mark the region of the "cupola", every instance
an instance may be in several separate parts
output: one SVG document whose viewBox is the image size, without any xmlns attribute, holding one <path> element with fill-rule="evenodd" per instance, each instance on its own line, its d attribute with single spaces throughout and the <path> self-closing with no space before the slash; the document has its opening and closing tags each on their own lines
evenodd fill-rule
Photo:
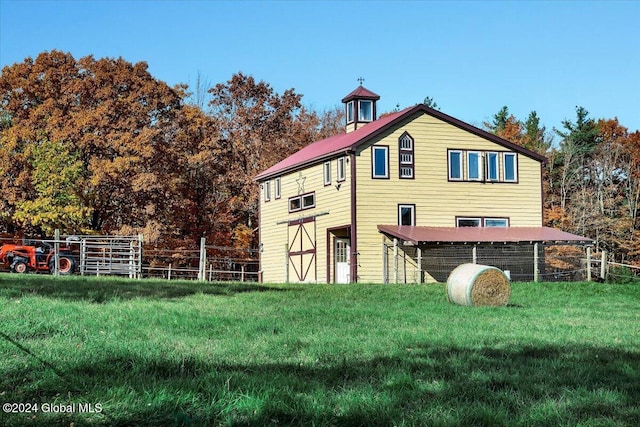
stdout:
<svg viewBox="0 0 640 427">
<path fill-rule="evenodd" d="M 345 105 L 346 129 L 347 134 L 377 119 L 376 102 L 381 97 L 362 86 L 364 79 L 359 79 L 360 84 L 358 87 L 341 100 Z"/>
</svg>

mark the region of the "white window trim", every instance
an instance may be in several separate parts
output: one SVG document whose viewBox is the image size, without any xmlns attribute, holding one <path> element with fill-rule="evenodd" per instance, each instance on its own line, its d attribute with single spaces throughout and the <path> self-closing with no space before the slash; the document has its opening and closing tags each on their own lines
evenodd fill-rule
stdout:
<svg viewBox="0 0 640 427">
<path fill-rule="evenodd" d="M 400 168 L 400 178 L 406 178 L 411 179 L 409 178 L 414 178 L 413 173 L 413 166 L 412 168 L 410 164 L 408 165 L 401 165 Z"/>
<path fill-rule="evenodd" d="M 307 193 L 295 196 L 289 198 L 288 203 L 288 210 L 290 213 L 315 208 L 316 204 L 315 192 Z M 299 207 L 294 209 L 291 208 L 291 203 L 296 200 L 300 201 L 299 202 Z M 309 197 L 310 195 L 313 201 L 312 204 L 305 205 L 305 198 Z"/>
<path fill-rule="evenodd" d="M 457 218 L 456 219 L 456 227 L 461 227 L 460 225 L 460 221 L 477 221 L 478 223 L 477 227 L 481 227 L 482 225 L 482 218 L 478 217 L 459 217 Z"/>
<path fill-rule="evenodd" d="M 403 151 L 413 151 L 413 138 L 406 133 L 400 138 L 400 150 Z M 408 141 L 409 143 L 409 147 L 403 147 L 403 143 L 404 141 Z"/>
<path fill-rule="evenodd" d="M 518 182 L 518 162 L 517 153 L 505 152 L 503 155 L 503 182 Z M 512 156 L 513 160 L 514 178 L 512 179 L 507 179 L 506 169 L 507 165 L 507 158 Z"/>
<path fill-rule="evenodd" d="M 485 227 L 496 228 L 500 228 L 509 227 L 509 219 L 507 218 L 502 218 L 498 217 L 496 218 L 492 217 L 488 217 L 483 219 L 483 226 Z M 487 225 L 487 221 L 504 221 L 504 225 Z"/>
<path fill-rule="evenodd" d="M 331 184 L 331 163 L 332 162 L 328 161 L 323 164 L 324 186 L 325 185 L 326 186 Z"/>
<path fill-rule="evenodd" d="M 345 159 L 344 157 L 341 157 L 337 159 L 337 181 L 341 182 L 342 181 L 346 180 L 346 176 Z"/>
<path fill-rule="evenodd" d="M 265 202 L 270 201 L 270 180 L 268 180 L 264 182 L 264 198 Z"/>
<path fill-rule="evenodd" d="M 275 199 L 280 199 L 281 197 L 281 179 L 280 177 L 276 177 L 274 181 L 274 195 Z"/>
<path fill-rule="evenodd" d="M 347 123 L 351 123 L 355 121 L 354 119 L 355 117 L 355 101 L 352 100 L 347 103 L 346 112 L 346 116 Z"/>
<path fill-rule="evenodd" d="M 389 179 L 389 147 L 385 146 L 372 146 L 372 177 L 375 179 Z M 385 174 L 376 174 L 376 151 L 383 151 L 385 154 Z"/>
<path fill-rule="evenodd" d="M 359 100 L 358 104 L 358 112 L 357 110 L 358 117 L 358 121 L 361 122 L 371 122 L 373 119 L 373 101 L 371 100 Z M 365 105 L 363 104 L 367 104 L 370 106 L 369 110 L 370 114 L 370 118 L 363 118 L 362 113 L 361 115 L 362 109 L 362 105 Z"/>
<path fill-rule="evenodd" d="M 464 158 L 462 150 L 448 150 L 448 168 L 449 180 L 456 181 L 464 181 L 463 169 L 464 171 L 463 164 L 463 160 Z M 451 160 L 451 155 L 455 153 L 459 154 L 459 161 L 460 165 L 458 171 L 459 177 L 453 177 L 452 172 L 453 170 Z"/>
<path fill-rule="evenodd" d="M 400 222 L 402 222 L 402 212 L 403 208 L 409 208 L 411 212 L 411 222 L 410 226 L 415 226 L 416 224 L 416 206 L 413 204 L 399 204 L 398 207 L 398 225 L 404 225 Z"/>
<path fill-rule="evenodd" d="M 498 182 L 500 178 L 500 168 L 499 153 L 495 152 L 486 152 L 486 167 L 487 181 L 494 182 Z M 495 159 L 495 178 L 491 178 L 491 164 L 490 160 L 493 155 Z"/>
<path fill-rule="evenodd" d="M 467 151 L 467 177 L 469 181 L 482 181 L 483 177 L 482 157 L 482 153 L 478 151 Z M 477 155 L 478 160 L 477 161 L 477 173 L 479 175 L 475 178 L 471 178 L 471 170 L 470 168 L 471 162 L 470 160 L 472 155 Z"/>
</svg>

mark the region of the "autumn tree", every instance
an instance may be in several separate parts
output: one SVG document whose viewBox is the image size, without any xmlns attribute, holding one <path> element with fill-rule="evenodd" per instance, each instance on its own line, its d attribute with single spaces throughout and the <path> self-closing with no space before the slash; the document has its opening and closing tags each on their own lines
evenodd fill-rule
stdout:
<svg viewBox="0 0 640 427">
<path fill-rule="evenodd" d="M 0 105 L 11 124 L 1 129 L 2 146 L 0 161 L 3 178 L 0 189 L 6 196 L 4 219 L 8 216 L 20 223 L 28 223 L 45 231 L 32 217 L 34 206 L 43 206 L 49 196 L 36 188 L 42 181 L 38 171 L 61 172 L 60 158 L 49 155 L 38 158 L 38 151 L 34 147 L 50 144 L 63 144 L 71 162 L 82 166 L 74 183 L 74 205 L 88 216 L 81 228 L 106 231 L 118 229 L 127 223 L 142 226 L 152 219 L 168 224 L 174 207 L 165 202 L 177 191 L 171 167 L 174 163 L 171 135 L 168 131 L 181 101 L 179 94 L 149 74 L 145 63 L 132 64 L 122 59 L 94 59 L 91 55 L 76 61 L 69 53 L 55 51 L 41 53 L 36 59 L 27 58 L 24 62 L 3 69 L 0 78 Z M 79 225 L 68 223 L 60 227 L 66 232 L 74 232 Z M 20 208 L 21 201 L 27 201 L 28 209 Z"/>
<path fill-rule="evenodd" d="M 292 89 L 288 89 L 281 94 L 276 93 L 270 85 L 264 81 L 256 82 L 253 77 L 237 72 L 228 82 L 218 84 L 211 89 L 210 113 L 218 133 L 218 147 L 224 160 L 225 176 L 229 192 L 234 198 L 234 210 L 237 223 L 253 228 L 256 224 L 258 209 L 258 188 L 252 180 L 254 176 L 316 139 L 319 134 L 320 122 L 315 113 L 307 111 L 301 104 L 301 96 Z"/>
<path fill-rule="evenodd" d="M 507 106 L 503 106 L 493 117 L 491 122 L 485 122 L 484 125 L 485 129 L 504 139 L 517 144 L 522 145 L 523 139 L 523 124 L 513 115 L 509 113 Z"/>
</svg>

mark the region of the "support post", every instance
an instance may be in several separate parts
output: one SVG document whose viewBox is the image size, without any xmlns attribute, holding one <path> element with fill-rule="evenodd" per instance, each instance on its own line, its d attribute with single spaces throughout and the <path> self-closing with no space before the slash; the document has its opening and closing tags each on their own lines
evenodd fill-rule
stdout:
<svg viewBox="0 0 640 427">
<path fill-rule="evenodd" d="M 591 246 L 587 246 L 586 251 L 586 259 L 587 267 L 586 265 L 587 275 L 587 281 L 589 282 L 591 281 L 592 267 L 591 250 Z"/>
<path fill-rule="evenodd" d="M 394 238 L 393 242 L 394 246 L 394 284 L 398 284 L 399 279 L 398 264 L 398 239 Z"/>
<path fill-rule="evenodd" d="M 472 250 L 472 262 L 473 264 L 477 264 L 477 246 L 478 245 L 474 244 Z"/>
<path fill-rule="evenodd" d="M 383 284 L 388 284 L 389 282 L 389 276 L 388 255 L 388 248 L 385 239 L 384 235 L 382 238 L 383 239 L 382 244 L 382 255 L 383 277 Z"/>
<path fill-rule="evenodd" d="M 201 281 L 205 281 L 206 261 L 206 238 L 202 236 L 200 243 L 200 250 L 199 265 L 198 280 Z"/>
<path fill-rule="evenodd" d="M 533 260 L 534 264 L 533 268 L 534 276 L 534 282 L 539 282 L 539 270 L 540 272 L 539 265 L 539 243 L 535 241 L 534 246 L 534 258 Z"/>
<path fill-rule="evenodd" d="M 607 255 L 607 254 L 606 250 L 602 250 L 601 257 L 601 258 L 600 278 L 605 281 L 606 277 Z"/>
<path fill-rule="evenodd" d="M 59 229 L 55 229 L 54 236 L 54 276 L 59 276 L 59 271 L 60 265 L 59 261 L 60 259 L 59 255 L 60 251 L 60 231 Z"/>
<path fill-rule="evenodd" d="M 421 283 L 423 282 L 422 265 L 422 249 L 418 245 L 417 250 L 417 256 L 418 270 L 418 274 L 417 283 Z"/>
<path fill-rule="evenodd" d="M 138 255 L 137 264 L 138 279 L 142 279 L 143 277 L 142 262 L 142 257 L 143 245 L 144 237 L 142 233 L 138 234 L 138 250 L 137 257 Z"/>
<path fill-rule="evenodd" d="M 80 267 L 79 265 L 80 270 L 80 274 L 83 276 L 85 275 L 86 263 L 86 239 L 83 238 L 80 243 Z"/>
</svg>

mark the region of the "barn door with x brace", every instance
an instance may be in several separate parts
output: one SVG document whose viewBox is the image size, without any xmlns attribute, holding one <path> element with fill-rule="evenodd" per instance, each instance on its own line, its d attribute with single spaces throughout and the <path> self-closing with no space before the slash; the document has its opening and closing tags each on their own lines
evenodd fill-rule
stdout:
<svg viewBox="0 0 640 427">
<path fill-rule="evenodd" d="M 315 217 L 309 217 L 296 220 L 292 220 L 288 222 L 288 257 L 289 263 L 288 268 L 296 275 L 291 277 L 297 277 L 298 282 L 315 282 L 317 273 L 316 258 L 316 226 Z"/>
</svg>

